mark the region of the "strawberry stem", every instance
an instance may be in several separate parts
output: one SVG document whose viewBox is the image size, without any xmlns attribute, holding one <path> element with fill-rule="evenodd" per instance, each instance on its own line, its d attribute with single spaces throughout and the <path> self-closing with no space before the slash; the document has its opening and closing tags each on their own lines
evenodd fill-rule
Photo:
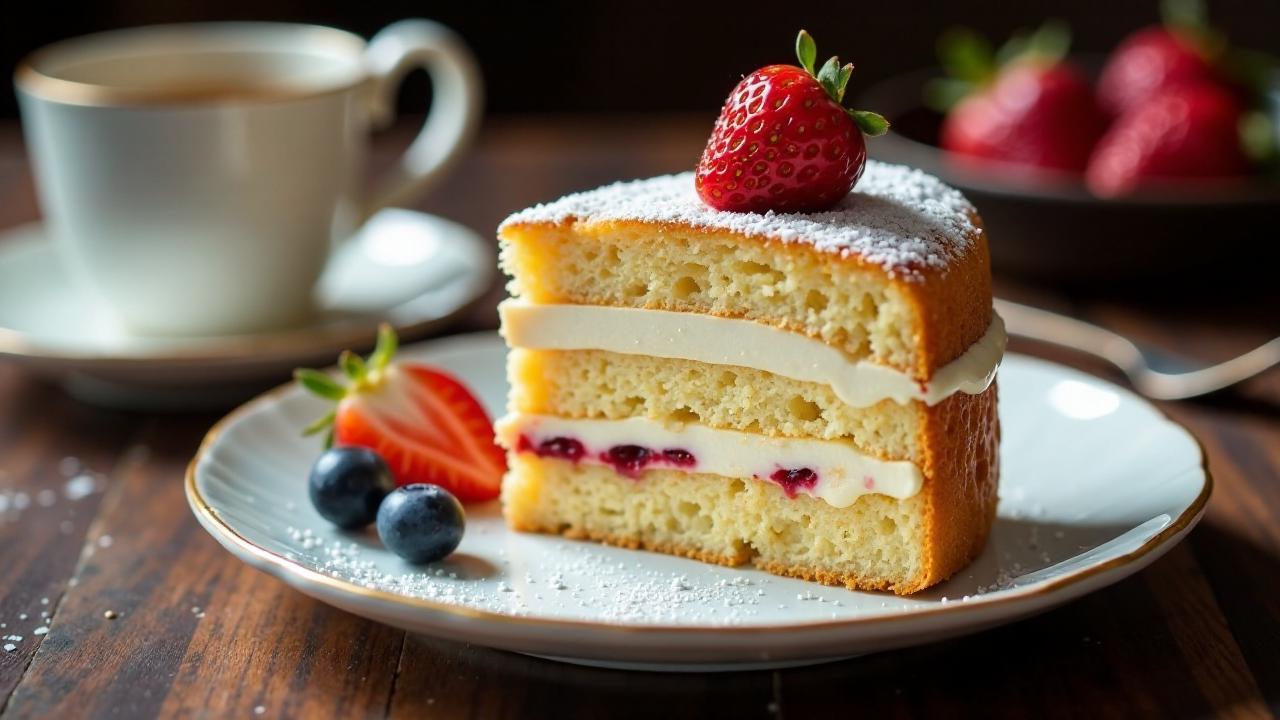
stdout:
<svg viewBox="0 0 1280 720">
<path fill-rule="evenodd" d="M 398 348 L 398 339 L 392 327 L 386 322 L 379 326 L 377 342 L 373 351 L 366 359 L 348 350 L 342 352 L 338 359 L 338 366 L 349 383 L 345 385 L 323 371 L 305 368 L 299 368 L 294 371 L 294 377 L 304 388 L 316 395 L 338 403 L 350 394 L 369 389 L 380 382 L 382 373 L 386 370 Z M 311 436 L 327 430 L 325 438 L 325 448 L 331 447 L 333 442 L 333 427 L 336 420 L 336 409 L 307 425 L 301 434 Z"/>
<path fill-rule="evenodd" d="M 302 432 L 303 436 L 312 436 L 330 428 L 336 420 L 336 410 L 333 410 L 306 426 Z"/>
<path fill-rule="evenodd" d="M 802 28 L 797 36 L 796 45 L 796 54 L 802 68 L 814 77 L 830 98 L 838 105 L 842 104 L 848 83 L 854 69 L 851 63 L 842 66 L 837 56 L 832 56 L 815 72 L 815 63 L 817 55 L 816 43 L 810 34 Z M 843 108 L 863 133 L 870 136 L 883 135 L 889 129 L 889 122 L 882 116 L 871 111 L 853 110 Z"/>
<path fill-rule="evenodd" d="M 376 372 L 380 372 L 385 369 L 398 349 L 398 337 L 390 324 L 385 322 L 380 324 L 375 348 L 368 358 L 368 365 Z"/>
<path fill-rule="evenodd" d="M 340 400 L 346 395 L 346 388 L 325 373 L 312 369 L 300 368 L 294 371 L 295 378 L 307 389 L 318 396 L 333 400 Z"/>
<path fill-rule="evenodd" d="M 348 350 L 344 350 L 339 357 L 338 363 L 343 372 L 353 383 L 358 384 L 363 383 L 368 373 L 367 367 L 363 358 Z"/>
</svg>

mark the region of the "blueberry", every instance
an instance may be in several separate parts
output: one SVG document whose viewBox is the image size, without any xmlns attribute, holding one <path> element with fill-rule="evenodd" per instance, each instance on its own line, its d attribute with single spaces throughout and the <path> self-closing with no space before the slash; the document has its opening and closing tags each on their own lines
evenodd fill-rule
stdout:
<svg viewBox="0 0 1280 720">
<path fill-rule="evenodd" d="M 461 541 L 465 525 L 465 515 L 461 503 L 447 490 L 433 484 L 412 484 L 398 488 L 386 497 L 377 513 L 377 531 L 384 545 L 399 556 L 413 563 L 426 563 L 444 558 L 455 550 Z"/>
<path fill-rule="evenodd" d="M 343 529 L 355 529 L 364 527 L 375 521 L 379 506 L 394 486 L 393 477 L 384 460 L 372 450 L 361 447 L 336 447 L 325 451 L 314 464 L 309 477 L 309 494 L 312 504 L 321 516 Z"/>
</svg>

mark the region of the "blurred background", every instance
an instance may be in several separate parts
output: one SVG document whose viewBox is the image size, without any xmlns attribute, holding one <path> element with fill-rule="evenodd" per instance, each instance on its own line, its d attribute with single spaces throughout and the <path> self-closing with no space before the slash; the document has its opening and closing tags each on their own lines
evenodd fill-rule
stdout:
<svg viewBox="0 0 1280 720">
<path fill-rule="evenodd" d="M 1157 0 L 1004 1 L 1000 0 L 782 3 L 758 0 L 706 3 L 653 0 L 646 2 L 411 2 L 396 0 L 362 3 L 307 0 L 189 0 L 173 4 L 142 0 L 78 1 L 58 3 L 56 11 L 0 25 L 0 55 L 10 68 L 26 53 L 48 42 L 95 31 L 151 23 L 220 20 L 282 20 L 334 25 L 368 37 L 388 23 L 406 17 L 429 17 L 453 27 L 468 41 L 479 57 L 488 86 L 488 109 L 493 113 L 715 112 L 734 83 L 756 67 L 773 62 L 792 62 L 794 32 L 803 26 L 815 35 L 821 56 L 837 53 L 857 66 L 851 85 L 853 93 L 889 76 L 935 64 L 935 41 L 944 28 L 967 23 L 1000 40 L 1019 28 L 1034 27 L 1050 16 L 1070 23 L 1076 52 L 1103 54 L 1134 29 L 1159 21 Z M 1239 44 L 1280 53 L 1280 3 L 1273 0 L 1211 0 L 1211 20 Z M 0 113 L 17 114 L 12 93 L 4 93 Z M 404 97 L 421 100 L 424 84 L 406 86 Z"/>
<path fill-rule="evenodd" d="M 486 83 L 486 117 L 478 143 L 453 176 L 417 207 L 462 222 L 488 238 L 505 215 L 526 205 L 615 180 L 693 169 L 721 103 L 740 77 L 765 64 L 792 61 L 795 30 L 806 27 L 817 39 L 820 59 L 836 53 L 855 64 L 849 104 L 883 112 L 896 124 L 889 137 L 869 140 L 870 156 L 919 166 L 962 188 L 981 210 L 992 237 L 994 265 L 1001 293 L 1019 298 L 1022 289 L 1086 289 L 1089 297 L 1111 296 L 1150 305 L 1154 316 L 1201 314 L 1211 326 L 1221 313 L 1200 308 L 1206 297 L 1247 311 L 1272 333 L 1280 328 L 1280 284 L 1269 281 L 1280 258 L 1280 173 L 1259 171 L 1211 197 L 1197 189 L 1167 197 L 1100 200 L 1086 191 L 1077 172 L 1063 188 L 1033 183 L 987 183 L 988 176 L 955 174 L 935 147 L 942 115 L 921 107 L 923 82 L 938 72 L 938 38 L 946 29 L 965 24 L 999 44 L 1015 32 L 1057 17 L 1071 27 L 1071 59 L 1093 77 L 1108 54 L 1137 29 L 1160 24 L 1160 0 L 1078 0 L 1073 2 L 968 0 L 954 2 L 802 3 L 751 0 L 729 3 L 651 2 L 337 2 L 330 0 L 196 0 L 176 4 L 144 0 L 60 3 L 56 11 L 0 26 L 0 55 L 11 68 L 28 52 L 53 41 L 102 30 L 157 23 L 227 20 L 298 21 L 336 26 L 368 37 L 396 19 L 432 17 L 458 31 L 478 56 Z M 1280 57 L 1280 3 L 1273 0 L 1209 0 L 1208 18 L 1236 46 Z M 401 87 L 401 120 L 376 142 L 372 172 L 394 159 L 413 134 L 431 97 L 425 73 L 418 73 Z M 3 169 L 25 179 L 15 185 L 22 202 L 0 204 L 0 227 L 30 220 L 34 205 L 22 156 L 13 92 L 0 93 L 0 122 L 9 123 Z M 491 307 L 476 323 L 492 324 Z"/>
</svg>

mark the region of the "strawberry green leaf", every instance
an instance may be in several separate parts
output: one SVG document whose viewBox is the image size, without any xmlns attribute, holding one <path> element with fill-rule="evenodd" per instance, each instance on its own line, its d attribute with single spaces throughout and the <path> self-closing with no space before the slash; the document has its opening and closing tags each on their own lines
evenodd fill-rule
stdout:
<svg viewBox="0 0 1280 720">
<path fill-rule="evenodd" d="M 1264 111 L 1253 111 L 1245 114 L 1241 117 L 1239 130 L 1242 148 L 1250 159 L 1259 165 L 1270 165 L 1276 160 L 1278 152 L 1276 137 L 1276 128 L 1271 118 Z"/>
<path fill-rule="evenodd" d="M 1171 28 L 1198 33 L 1209 29 L 1207 5 L 1201 0 L 1162 0 L 1160 7 L 1161 16 L 1165 25 Z"/>
<path fill-rule="evenodd" d="M 796 42 L 796 55 L 801 65 L 810 75 L 815 75 L 815 65 L 817 54 L 815 41 L 809 33 L 803 29 L 799 31 Z"/>
<path fill-rule="evenodd" d="M 1231 48 L 1222 59 L 1220 66 L 1232 80 L 1250 94 L 1250 105 L 1261 106 L 1266 105 L 1266 99 L 1271 92 L 1277 73 L 1280 69 L 1280 59 L 1261 51 L 1242 48 Z"/>
<path fill-rule="evenodd" d="M 377 340 L 375 348 L 368 359 L 368 365 L 375 371 L 380 372 L 387 367 L 398 348 L 398 339 L 394 330 L 389 323 L 382 323 L 379 327 Z"/>
<path fill-rule="evenodd" d="M 1007 40 L 997 49 L 995 57 L 996 69 L 1006 66 L 1019 59 L 1027 56 L 1030 43 L 1030 33 L 1025 29 L 1020 29 L 1013 32 Z"/>
<path fill-rule="evenodd" d="M 346 389 L 329 375 L 317 370 L 301 368 L 294 371 L 295 378 L 307 389 L 318 396 L 333 400 L 341 400 L 346 394 Z"/>
<path fill-rule="evenodd" d="M 816 77 L 819 83 L 831 98 L 837 102 L 840 101 L 838 86 L 840 71 L 840 65 L 837 57 L 833 56 L 826 61 L 819 71 Z"/>
<path fill-rule="evenodd" d="M 338 363 L 344 374 L 351 380 L 358 383 L 362 381 L 367 374 L 367 368 L 364 359 L 358 355 L 348 350 L 341 352 Z"/>
<path fill-rule="evenodd" d="M 1030 61 L 1045 65 L 1052 65 L 1064 59 L 1070 47 L 1071 35 L 1069 26 L 1061 20 L 1049 19 L 1033 31 L 1022 29 L 1015 31 L 996 53 L 996 64 L 997 68 L 1019 61 Z"/>
<path fill-rule="evenodd" d="M 306 436 L 314 435 L 326 430 L 331 430 L 336 420 L 336 410 L 330 412 L 314 421 L 305 428 L 302 434 Z"/>
<path fill-rule="evenodd" d="M 937 45 L 938 58 L 945 72 L 952 78 L 977 85 L 986 83 L 994 77 L 997 69 L 995 54 L 991 44 L 986 38 L 971 29 L 963 27 L 954 27 L 944 32 L 939 38 Z"/>
<path fill-rule="evenodd" d="M 927 81 L 924 87 L 924 99 L 927 106 L 939 112 L 947 112 L 964 98 L 975 90 L 975 86 L 969 82 L 952 78 L 934 78 Z"/>
<path fill-rule="evenodd" d="M 848 63 L 840 68 L 837 78 L 837 102 L 842 102 L 844 97 L 847 85 L 854 69 L 853 63 Z"/>
<path fill-rule="evenodd" d="M 1051 19 L 1046 21 L 1027 37 L 1026 55 L 1037 61 L 1048 64 L 1056 63 L 1064 59 L 1070 47 L 1071 41 L 1071 34 L 1069 26 L 1063 20 Z"/>
<path fill-rule="evenodd" d="M 888 131 L 890 124 L 884 117 L 876 113 L 870 111 L 850 110 L 845 110 L 848 114 L 863 133 L 869 136 L 879 136 L 884 134 Z"/>
</svg>

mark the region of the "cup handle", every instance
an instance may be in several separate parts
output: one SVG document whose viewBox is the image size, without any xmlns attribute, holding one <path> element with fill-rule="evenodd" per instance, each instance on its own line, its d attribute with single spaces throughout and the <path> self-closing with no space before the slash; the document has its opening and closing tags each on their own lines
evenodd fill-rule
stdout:
<svg viewBox="0 0 1280 720">
<path fill-rule="evenodd" d="M 394 118 L 397 91 L 406 73 L 423 68 L 431 76 L 433 99 L 424 126 L 387 175 L 377 180 L 363 207 L 363 217 L 367 218 L 382 208 L 416 199 L 444 175 L 474 136 L 482 109 L 482 80 L 474 57 L 458 35 L 444 25 L 424 19 L 409 19 L 393 23 L 376 34 L 370 41 L 365 52 L 365 62 L 370 76 L 369 113 L 371 125 L 376 128 L 387 127 Z"/>
</svg>

